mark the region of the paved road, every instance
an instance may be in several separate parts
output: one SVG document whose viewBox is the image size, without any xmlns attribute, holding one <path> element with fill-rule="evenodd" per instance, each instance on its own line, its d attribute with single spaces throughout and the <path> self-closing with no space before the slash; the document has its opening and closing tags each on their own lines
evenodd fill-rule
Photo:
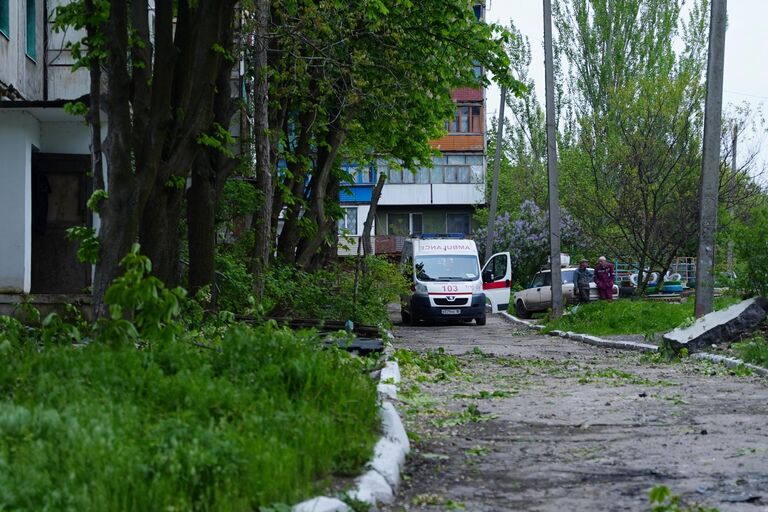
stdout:
<svg viewBox="0 0 768 512">
<path fill-rule="evenodd" d="M 384 510 L 554 511 L 649 510 L 648 491 L 656 485 L 665 484 L 687 504 L 697 503 L 727 511 L 768 511 L 768 381 L 760 377 L 735 375 L 725 368 L 706 362 L 661 363 L 641 354 L 602 349 L 568 340 L 541 335 L 493 316 L 485 327 L 466 325 L 395 327 L 396 347 L 423 353 L 443 347 L 447 354 L 457 355 L 461 371 L 453 371 L 451 358 L 435 356 L 425 372 L 404 361 L 401 412 L 415 445 L 406 467 L 397 503 Z"/>
</svg>

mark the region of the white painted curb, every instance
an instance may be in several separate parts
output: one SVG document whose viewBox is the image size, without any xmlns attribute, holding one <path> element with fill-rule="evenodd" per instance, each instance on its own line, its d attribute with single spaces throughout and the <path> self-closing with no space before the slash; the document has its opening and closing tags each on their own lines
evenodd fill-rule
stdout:
<svg viewBox="0 0 768 512">
<path fill-rule="evenodd" d="M 410 450 L 410 445 L 405 428 L 394 406 L 388 399 L 397 399 L 397 385 L 401 378 L 397 361 L 388 361 L 379 374 L 380 382 L 376 387 L 382 401 L 380 409 L 382 436 L 374 447 L 374 456 L 368 464 L 369 470 L 355 480 L 356 488 L 348 493 L 351 498 L 364 502 L 374 508 L 379 504 L 393 503 L 395 494 L 401 482 L 400 473 Z M 292 512 L 350 512 L 349 507 L 337 498 L 319 497 L 297 504 L 292 508 Z M 392 352 L 385 349 L 385 354 L 390 358 Z"/>
<path fill-rule="evenodd" d="M 351 512 L 351 509 L 343 502 L 335 498 L 319 497 L 300 503 L 292 508 L 292 512 Z"/>
<path fill-rule="evenodd" d="M 394 501 L 394 492 L 383 476 L 375 470 L 370 470 L 356 480 L 357 485 L 357 489 L 349 493 L 352 498 L 366 503 L 374 507 L 379 503 L 389 504 Z"/>
<path fill-rule="evenodd" d="M 657 352 L 659 348 L 655 345 L 630 341 L 616 340 L 608 340 L 595 336 L 571 332 L 567 332 L 558 330 L 553 330 L 546 334 L 553 336 L 557 336 L 582 342 L 590 345 L 609 348 L 647 352 Z M 539 330 L 544 329 L 544 326 L 520 319 L 506 312 L 501 312 L 502 316 L 508 321 Z"/>
<path fill-rule="evenodd" d="M 764 377 L 768 377 L 768 369 L 748 363 L 746 363 L 739 359 L 703 352 L 698 352 L 691 355 L 690 357 L 696 359 L 708 360 L 723 364 L 729 368 L 733 368 L 743 366 Z"/>
<path fill-rule="evenodd" d="M 658 352 L 659 347 L 655 345 L 629 341 L 603 339 L 596 336 L 571 332 L 565 332 L 557 330 L 553 330 L 547 334 L 573 339 L 590 345 L 609 348 L 647 352 Z M 745 362 L 739 359 L 703 352 L 696 352 L 689 357 L 696 359 L 708 360 L 719 363 L 731 368 L 742 366 L 750 369 L 755 373 L 764 377 L 768 377 L 768 369 Z M 501 312 L 502 316 L 508 321 L 514 323 L 521 324 L 541 331 L 544 327 L 518 318 L 506 312 Z"/>
</svg>

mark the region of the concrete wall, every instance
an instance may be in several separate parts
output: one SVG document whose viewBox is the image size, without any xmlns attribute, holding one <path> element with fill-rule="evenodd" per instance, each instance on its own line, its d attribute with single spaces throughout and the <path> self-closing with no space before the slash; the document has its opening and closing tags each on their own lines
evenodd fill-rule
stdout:
<svg viewBox="0 0 768 512">
<path fill-rule="evenodd" d="M 79 154 L 90 154 L 90 129 L 83 121 L 76 121 L 74 122 L 49 122 L 41 123 L 40 128 L 40 150 L 46 153 Z"/>
<path fill-rule="evenodd" d="M 52 31 L 53 19 L 47 25 L 48 35 L 48 49 L 46 53 L 46 62 L 48 69 L 48 99 L 52 100 L 59 99 L 74 99 L 89 93 L 90 78 L 88 70 L 84 67 L 72 73 L 73 58 L 70 50 L 66 48 L 67 43 L 74 43 L 86 35 L 84 30 L 77 31 L 71 28 L 61 32 Z M 52 12 L 60 5 L 67 4 L 71 0 L 48 0 L 48 9 Z"/>
<path fill-rule="evenodd" d="M 386 184 L 383 189 L 379 204 L 386 205 L 479 205 L 484 203 L 485 183 L 469 183 L 467 184 Z"/>
<path fill-rule="evenodd" d="M 11 85 L 21 93 L 25 100 L 43 100 L 44 54 L 43 35 L 45 15 L 43 9 L 43 0 L 37 0 L 36 31 L 36 56 L 35 61 L 26 55 L 26 2 L 18 0 L 11 0 L 9 7 L 9 35 L 0 34 L 0 80 L 6 85 Z"/>
<path fill-rule="evenodd" d="M 26 112 L 4 112 L 0 109 L 0 189 L 0 209 L 3 221 L 0 225 L 0 293 L 28 293 L 31 285 L 31 164 L 32 146 L 40 147 L 40 129 L 38 121 Z"/>
</svg>

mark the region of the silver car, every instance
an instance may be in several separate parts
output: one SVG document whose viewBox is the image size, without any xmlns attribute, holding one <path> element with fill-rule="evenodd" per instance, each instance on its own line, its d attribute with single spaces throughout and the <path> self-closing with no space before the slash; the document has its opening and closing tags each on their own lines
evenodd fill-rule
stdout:
<svg viewBox="0 0 768 512">
<path fill-rule="evenodd" d="M 530 318 L 532 312 L 546 311 L 550 308 L 552 295 L 551 288 L 551 270 L 542 270 L 536 274 L 528 287 L 524 290 L 515 293 L 515 305 L 516 315 L 522 318 Z M 578 302 L 578 297 L 575 289 L 574 280 L 576 268 L 570 267 L 561 269 L 563 300 L 563 304 L 574 304 Z M 594 282 L 590 282 L 590 301 L 595 301 L 599 299 L 597 287 Z M 618 286 L 614 285 L 614 297 L 618 297 Z M 594 270 L 589 268 L 590 274 L 593 274 Z"/>
</svg>

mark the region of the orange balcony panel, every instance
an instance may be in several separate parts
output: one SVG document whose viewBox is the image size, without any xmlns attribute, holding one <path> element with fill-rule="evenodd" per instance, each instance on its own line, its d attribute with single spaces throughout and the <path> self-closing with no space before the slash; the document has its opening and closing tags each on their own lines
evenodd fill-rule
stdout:
<svg viewBox="0 0 768 512">
<path fill-rule="evenodd" d="M 471 135 L 446 135 L 439 139 L 430 142 L 432 148 L 442 151 L 483 151 L 485 148 L 485 141 L 483 135 L 477 134 Z"/>
<path fill-rule="evenodd" d="M 482 101 L 484 98 L 484 89 L 480 88 L 458 88 L 452 90 L 451 93 L 452 99 L 459 102 L 464 101 Z"/>
</svg>

